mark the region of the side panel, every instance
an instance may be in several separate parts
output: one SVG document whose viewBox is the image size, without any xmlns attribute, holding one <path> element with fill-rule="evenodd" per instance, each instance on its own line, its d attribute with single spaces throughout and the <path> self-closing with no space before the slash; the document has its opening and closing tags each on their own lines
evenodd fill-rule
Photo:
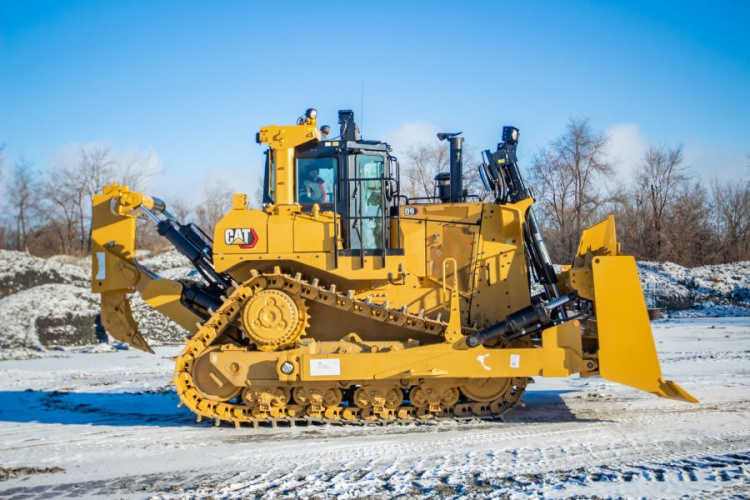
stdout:
<svg viewBox="0 0 750 500">
<path fill-rule="evenodd" d="M 214 255 L 233 254 L 266 254 L 269 250 L 269 244 L 268 229 L 269 217 L 266 212 L 259 210 L 233 209 L 227 213 L 217 224 L 214 230 L 214 244 L 213 251 Z M 286 239 L 291 240 L 291 233 Z"/>
<path fill-rule="evenodd" d="M 426 240 L 427 250 L 427 267 L 428 275 L 437 283 L 443 284 L 443 264 L 446 259 L 455 259 L 458 271 L 458 286 L 460 292 L 466 294 L 471 293 L 472 285 L 473 266 L 475 259 L 477 234 L 480 228 L 475 225 L 445 223 L 428 221 L 426 226 L 427 236 Z M 447 266 L 445 278 L 448 286 L 452 287 L 454 280 L 453 266 Z"/>
<path fill-rule="evenodd" d="M 321 252 L 332 253 L 334 250 L 334 234 L 333 213 L 323 213 L 316 217 L 306 214 L 299 214 L 295 216 L 293 230 L 294 252 Z"/>
<path fill-rule="evenodd" d="M 425 240 L 426 222 L 421 220 L 411 220 L 402 218 L 401 223 L 402 241 L 402 245 L 405 250 L 406 271 L 420 278 L 425 277 L 426 263 L 426 255 L 424 250 L 425 246 L 424 242 Z"/>
<path fill-rule="evenodd" d="M 474 291 L 471 301 L 471 322 L 476 321 L 479 328 L 486 328 L 505 319 L 509 313 L 522 309 L 531 304 L 528 287 L 528 277 L 523 245 L 523 206 L 512 205 L 500 206 L 486 204 L 484 207 L 479 238 L 476 271 L 474 275 Z"/>
</svg>

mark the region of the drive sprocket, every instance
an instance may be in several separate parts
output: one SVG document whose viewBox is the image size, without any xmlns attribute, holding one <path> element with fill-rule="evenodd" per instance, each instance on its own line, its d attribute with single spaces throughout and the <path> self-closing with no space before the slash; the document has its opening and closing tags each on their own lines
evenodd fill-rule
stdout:
<svg viewBox="0 0 750 500">
<path fill-rule="evenodd" d="M 279 289 L 265 289 L 252 296 L 244 306 L 242 312 L 241 321 L 243 329 L 248 338 L 262 351 L 270 351 L 287 347 L 292 345 L 304 334 L 308 324 L 308 310 L 302 298 L 293 296 Z"/>
</svg>

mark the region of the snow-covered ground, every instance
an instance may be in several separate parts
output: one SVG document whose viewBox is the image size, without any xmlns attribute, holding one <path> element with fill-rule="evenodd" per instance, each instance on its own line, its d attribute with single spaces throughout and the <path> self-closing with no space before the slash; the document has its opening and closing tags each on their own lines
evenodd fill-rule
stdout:
<svg viewBox="0 0 750 500">
<path fill-rule="evenodd" d="M 196 424 L 189 410 L 176 408 L 177 398 L 169 383 L 177 347 L 158 347 L 155 355 L 97 346 L 84 352 L 51 352 L 38 359 L 0 361 L 0 498 L 79 496 L 124 498 L 225 497 L 475 497 L 548 498 L 589 497 L 708 498 L 750 496 L 750 318 L 670 319 L 653 324 L 665 378 L 674 379 L 702 401 L 698 405 L 666 400 L 597 379 L 538 379 L 524 397 L 526 406 L 512 411 L 508 422 L 370 427 L 321 426 L 288 428 L 213 427 L 210 423 Z"/>
</svg>

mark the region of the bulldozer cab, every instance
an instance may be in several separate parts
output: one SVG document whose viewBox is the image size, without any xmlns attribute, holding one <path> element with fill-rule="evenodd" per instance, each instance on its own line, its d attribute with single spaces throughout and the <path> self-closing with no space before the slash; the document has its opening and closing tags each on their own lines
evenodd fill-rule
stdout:
<svg viewBox="0 0 750 500">
<path fill-rule="evenodd" d="M 353 112 L 344 110 L 339 112 L 341 135 L 334 140 L 308 141 L 294 148 L 294 200 L 303 212 L 323 211 L 332 212 L 339 221 L 342 246 L 339 254 L 351 256 L 404 254 L 399 239 L 399 169 L 397 159 L 389 154 L 390 148 L 385 142 L 361 140 L 357 126 L 353 120 Z M 270 207 L 277 202 L 274 191 L 276 170 L 271 149 L 266 151 L 263 204 Z"/>
</svg>

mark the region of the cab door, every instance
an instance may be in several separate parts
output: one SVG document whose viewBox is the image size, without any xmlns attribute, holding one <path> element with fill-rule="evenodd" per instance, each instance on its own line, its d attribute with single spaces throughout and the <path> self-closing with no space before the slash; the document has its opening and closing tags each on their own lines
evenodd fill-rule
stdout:
<svg viewBox="0 0 750 500">
<path fill-rule="evenodd" d="M 349 163 L 349 190 L 350 194 L 348 204 L 350 235 L 349 240 L 351 249 L 370 254 L 379 254 L 383 252 L 386 245 L 386 210 L 384 192 L 385 157 L 377 154 L 358 154 Z"/>
</svg>

